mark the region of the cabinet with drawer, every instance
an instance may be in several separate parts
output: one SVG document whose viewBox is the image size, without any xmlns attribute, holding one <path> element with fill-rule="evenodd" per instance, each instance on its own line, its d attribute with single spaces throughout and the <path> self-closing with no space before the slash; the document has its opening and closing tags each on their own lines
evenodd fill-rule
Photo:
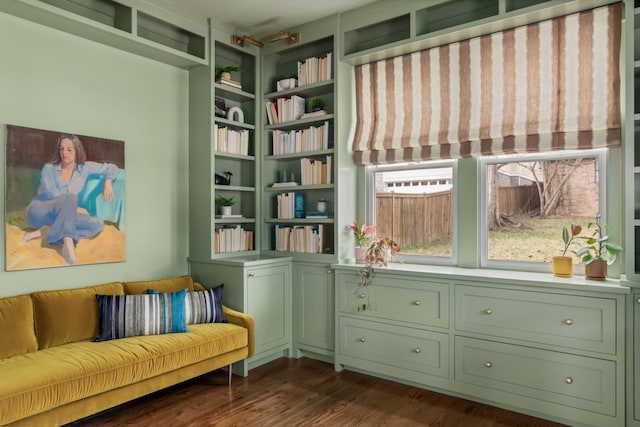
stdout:
<svg viewBox="0 0 640 427">
<path fill-rule="evenodd" d="M 541 292 L 459 285 L 455 285 L 455 330 L 515 339 L 529 342 L 609 354 L 616 354 L 616 299 L 611 299 L 547 293 Z"/>
</svg>

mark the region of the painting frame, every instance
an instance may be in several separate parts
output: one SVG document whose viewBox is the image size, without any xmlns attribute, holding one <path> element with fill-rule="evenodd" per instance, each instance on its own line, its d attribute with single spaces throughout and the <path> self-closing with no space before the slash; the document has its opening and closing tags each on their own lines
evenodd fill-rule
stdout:
<svg viewBox="0 0 640 427">
<path fill-rule="evenodd" d="M 121 262 L 126 261 L 125 202 L 125 143 L 121 140 L 77 134 L 70 132 L 32 128 L 8 124 L 5 133 L 5 272 L 45 268 Z"/>
</svg>

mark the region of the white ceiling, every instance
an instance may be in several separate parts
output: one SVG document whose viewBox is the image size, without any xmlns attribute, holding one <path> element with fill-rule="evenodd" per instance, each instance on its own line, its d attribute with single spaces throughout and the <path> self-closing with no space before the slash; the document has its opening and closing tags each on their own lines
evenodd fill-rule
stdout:
<svg viewBox="0 0 640 427">
<path fill-rule="evenodd" d="M 308 22 L 340 12 L 356 8 L 378 0 L 146 0 L 146 2 L 159 7 L 174 11 L 185 16 L 199 18 L 211 18 L 213 26 L 231 33 L 242 35 L 251 35 L 257 39 L 264 39 L 277 33 Z"/>
</svg>

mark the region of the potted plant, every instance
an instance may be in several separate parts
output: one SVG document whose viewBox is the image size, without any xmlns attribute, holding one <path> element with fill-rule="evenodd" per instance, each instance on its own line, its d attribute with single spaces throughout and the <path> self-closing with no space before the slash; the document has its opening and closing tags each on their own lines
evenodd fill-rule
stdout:
<svg viewBox="0 0 640 427">
<path fill-rule="evenodd" d="M 231 215 L 231 211 L 232 207 L 235 203 L 233 197 L 231 197 L 227 198 L 220 195 L 216 197 L 216 202 L 221 208 L 221 215 Z"/>
<path fill-rule="evenodd" d="M 323 99 L 318 97 L 313 97 L 310 102 L 310 106 L 313 113 L 314 112 L 319 111 L 323 109 L 325 105 Z"/>
<path fill-rule="evenodd" d="M 242 71 L 240 67 L 236 65 L 230 65 L 232 66 L 222 67 L 216 67 L 215 70 L 215 77 L 216 81 L 218 79 L 231 80 L 231 76 L 230 73 L 233 72 L 237 72 Z"/>
<path fill-rule="evenodd" d="M 366 261 L 368 266 L 387 266 L 389 261 L 397 254 L 400 252 L 400 246 L 389 237 L 375 237 L 367 250 L 367 256 Z"/>
<path fill-rule="evenodd" d="M 593 228 L 592 236 L 583 238 L 586 240 L 586 246 L 584 246 L 577 252 L 577 256 L 581 257 L 581 261 L 585 264 L 585 274 L 587 279 L 594 280 L 605 280 L 607 275 L 607 266 L 612 264 L 615 260 L 618 253 L 622 252 L 623 248 L 619 244 L 609 241 L 609 236 L 605 234 L 609 226 L 600 224 L 601 215 L 598 214 L 594 222 L 588 224 L 587 228 Z"/>
<path fill-rule="evenodd" d="M 564 244 L 564 248 L 561 256 L 554 256 L 552 259 L 552 271 L 555 276 L 562 277 L 572 277 L 573 273 L 573 257 L 566 256 L 568 251 L 576 255 L 576 250 L 570 250 L 570 246 L 579 246 L 579 244 L 576 240 L 582 229 L 579 225 L 571 222 L 570 230 L 564 225 L 562 232 L 562 237 Z"/>
<path fill-rule="evenodd" d="M 354 234 L 356 241 L 356 246 L 355 253 L 356 263 L 364 263 L 366 260 L 366 255 L 370 239 L 372 238 L 375 231 L 375 226 L 362 224 L 362 225 L 354 221 L 350 227 Z"/>
</svg>

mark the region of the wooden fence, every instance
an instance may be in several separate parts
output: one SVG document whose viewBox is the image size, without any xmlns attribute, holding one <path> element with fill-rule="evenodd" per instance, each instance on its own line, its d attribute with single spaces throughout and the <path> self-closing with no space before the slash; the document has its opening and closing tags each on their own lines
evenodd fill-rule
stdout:
<svg viewBox="0 0 640 427">
<path fill-rule="evenodd" d="M 376 235 L 381 236 L 388 236 L 403 246 L 419 246 L 430 242 L 442 236 L 450 236 L 452 227 L 452 202 L 451 191 L 429 194 L 414 194 L 376 193 Z"/>
<path fill-rule="evenodd" d="M 388 236 L 403 246 L 418 246 L 426 244 L 438 238 L 451 235 L 452 225 L 452 197 L 451 190 L 437 193 L 424 194 L 376 193 L 376 235 L 381 236 Z M 537 190 L 535 186 L 507 186 L 499 188 L 500 194 L 500 212 L 509 215 L 518 215 L 527 213 L 539 208 L 539 199 Z"/>
</svg>

